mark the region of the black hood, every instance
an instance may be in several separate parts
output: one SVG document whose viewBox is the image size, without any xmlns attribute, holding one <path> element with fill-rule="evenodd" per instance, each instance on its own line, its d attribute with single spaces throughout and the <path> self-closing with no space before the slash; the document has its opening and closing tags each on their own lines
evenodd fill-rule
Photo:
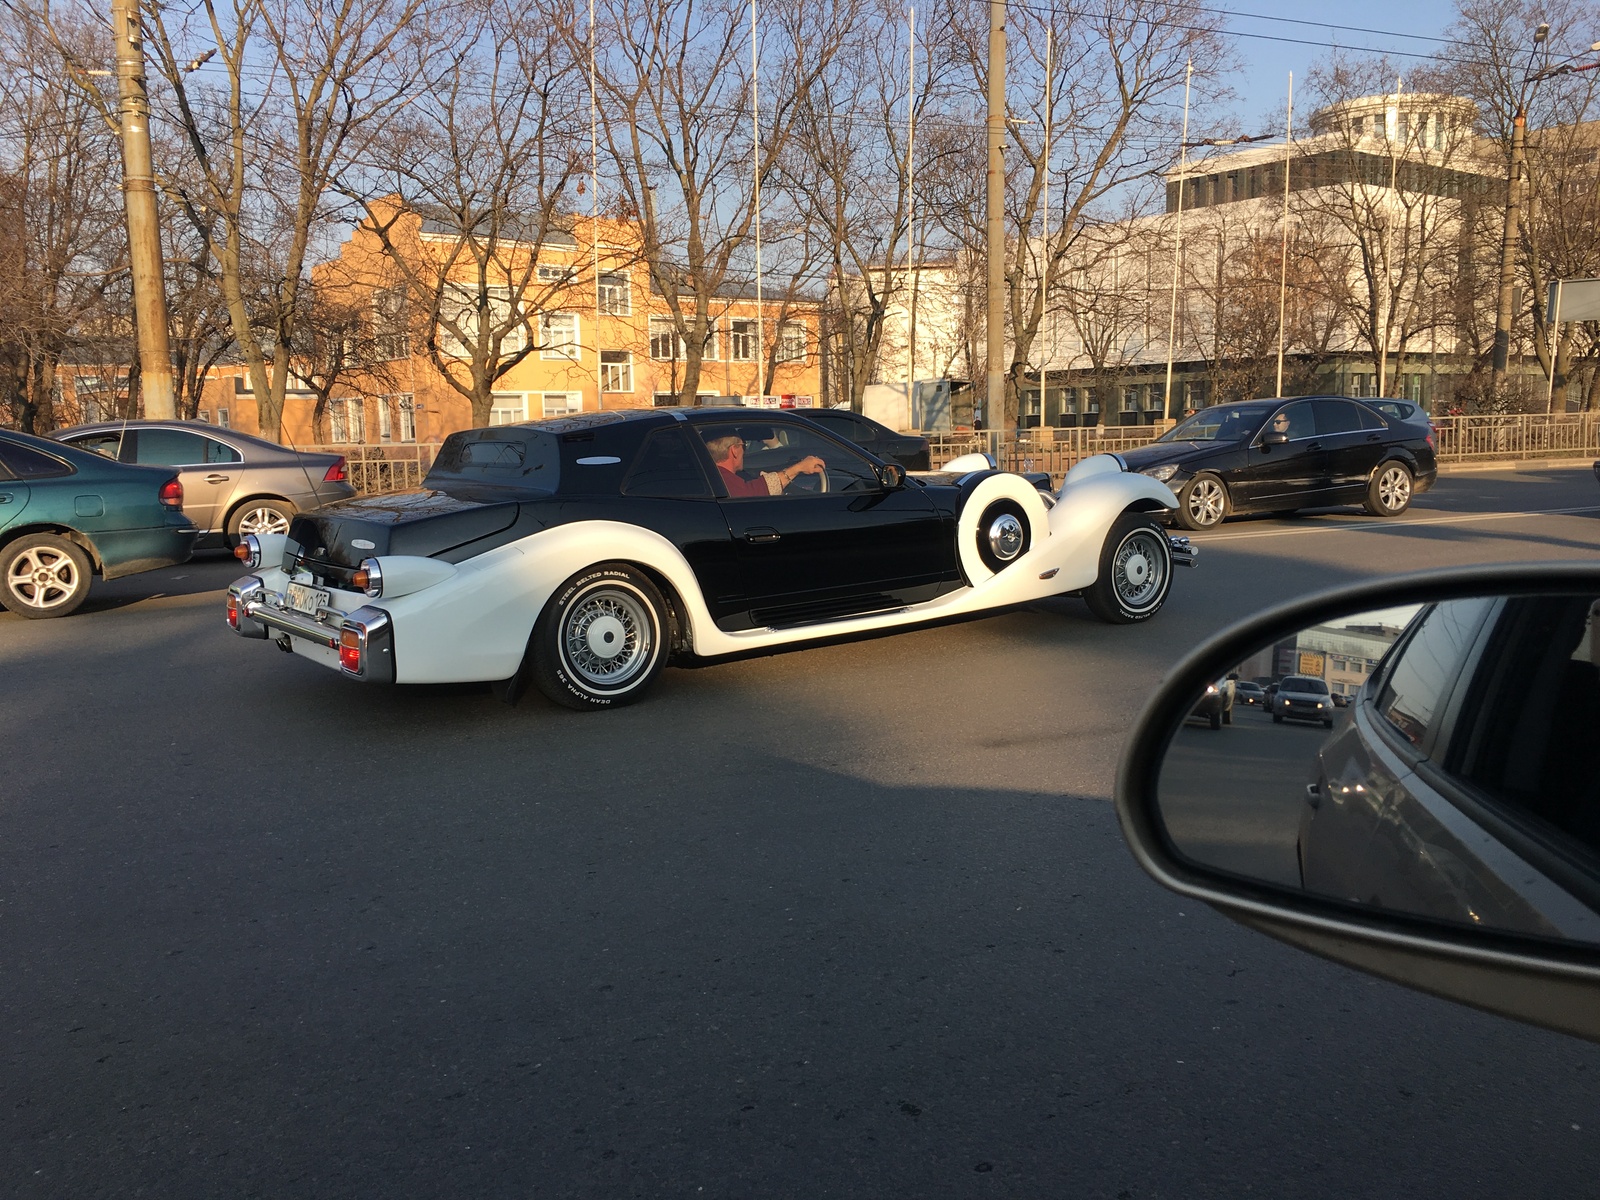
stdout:
<svg viewBox="0 0 1600 1200">
<path fill-rule="evenodd" d="M 505 530 L 519 517 L 520 500 L 506 498 L 505 489 L 497 489 L 492 500 L 487 493 L 479 499 L 452 488 L 455 494 L 429 489 L 416 490 L 353 499 L 295 517 L 289 536 L 316 560 L 352 568 L 365 558 L 388 554 L 432 556 Z"/>
<path fill-rule="evenodd" d="M 1149 468 L 1171 463 L 1181 465 L 1215 460 L 1244 451 L 1245 443 L 1208 441 L 1202 442 L 1174 441 L 1170 442 L 1154 442 L 1119 452 L 1130 472 L 1138 472 Z"/>
</svg>

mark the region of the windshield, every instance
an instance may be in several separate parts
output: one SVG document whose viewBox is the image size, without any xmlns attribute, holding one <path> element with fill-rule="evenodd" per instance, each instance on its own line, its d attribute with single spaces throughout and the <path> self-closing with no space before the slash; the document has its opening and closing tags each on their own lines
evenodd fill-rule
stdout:
<svg viewBox="0 0 1600 1200">
<path fill-rule="evenodd" d="M 1289 691 L 1318 694 L 1328 694 L 1328 687 L 1322 680 L 1305 677 L 1287 677 L 1280 686 L 1280 691 Z"/>
<path fill-rule="evenodd" d="M 1187 418 L 1157 440 L 1161 442 L 1189 441 L 1194 442 L 1238 442 L 1248 440 L 1259 428 L 1267 415 L 1276 405 L 1270 402 L 1254 404 L 1235 404 L 1202 410 Z"/>
</svg>

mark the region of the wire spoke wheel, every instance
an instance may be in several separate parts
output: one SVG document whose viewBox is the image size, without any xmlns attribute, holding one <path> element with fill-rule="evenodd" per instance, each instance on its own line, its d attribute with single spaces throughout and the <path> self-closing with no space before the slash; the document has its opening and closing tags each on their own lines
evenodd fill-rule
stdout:
<svg viewBox="0 0 1600 1200">
<path fill-rule="evenodd" d="M 1118 548 L 1114 561 L 1113 584 L 1123 605 L 1130 611 L 1139 611 L 1164 590 L 1168 565 L 1167 556 L 1158 541 L 1160 535 L 1148 530 L 1138 530 L 1128 536 Z"/>
<path fill-rule="evenodd" d="M 653 656 L 653 622 L 641 598 L 629 591 L 615 586 L 603 586 L 587 593 L 567 609 L 562 625 L 562 655 L 569 669 L 587 685 L 609 689 L 623 685 L 649 666 Z"/>
</svg>

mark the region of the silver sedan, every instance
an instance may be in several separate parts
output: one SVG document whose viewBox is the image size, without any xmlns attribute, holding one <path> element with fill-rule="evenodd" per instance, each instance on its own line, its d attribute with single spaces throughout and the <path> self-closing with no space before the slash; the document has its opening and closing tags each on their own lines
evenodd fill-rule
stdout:
<svg viewBox="0 0 1600 1200">
<path fill-rule="evenodd" d="M 131 420 L 75 426 L 52 434 L 57 440 L 122 462 L 168 466 L 176 470 L 184 489 L 183 511 L 201 530 L 200 546 L 233 545 L 245 534 L 286 533 L 293 515 L 356 495 L 347 478 L 345 459 L 336 454 L 296 451 L 260 438 L 196 421 Z"/>
</svg>

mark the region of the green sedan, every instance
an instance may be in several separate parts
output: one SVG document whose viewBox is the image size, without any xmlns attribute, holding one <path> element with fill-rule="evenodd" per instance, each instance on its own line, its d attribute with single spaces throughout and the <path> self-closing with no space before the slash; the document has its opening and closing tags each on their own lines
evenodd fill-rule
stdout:
<svg viewBox="0 0 1600 1200">
<path fill-rule="evenodd" d="M 63 616 L 75 611 L 88 595 L 93 574 L 109 579 L 185 562 L 191 556 L 199 530 L 182 512 L 182 486 L 172 469 L 123 464 L 30 435 L 0 430 L 0 605 L 29 619 Z"/>
</svg>

